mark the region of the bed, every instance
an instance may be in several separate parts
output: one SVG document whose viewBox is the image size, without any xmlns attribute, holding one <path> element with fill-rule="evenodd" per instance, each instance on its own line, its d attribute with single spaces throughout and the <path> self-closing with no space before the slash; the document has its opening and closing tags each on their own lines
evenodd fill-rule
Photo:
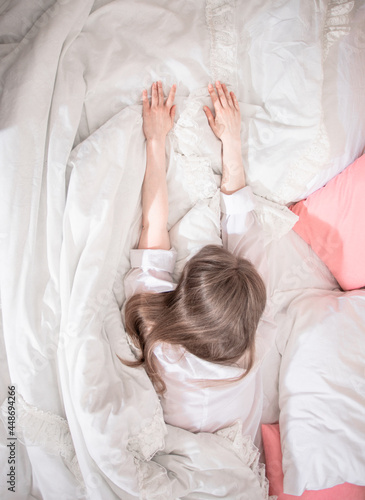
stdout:
<svg viewBox="0 0 365 500">
<path fill-rule="evenodd" d="M 172 242 L 178 253 L 175 279 L 191 253 L 204 244 L 220 241 L 219 216 L 220 146 L 208 126 L 202 107 L 210 104 L 207 84 L 219 79 L 236 92 L 242 110 L 242 140 L 247 179 L 258 200 L 257 214 L 268 237 L 267 251 L 278 335 L 263 367 L 265 400 L 262 424 L 280 423 L 285 493 L 301 495 L 304 490 L 322 490 L 345 482 L 365 486 L 365 290 L 343 291 L 327 267 L 293 229 L 298 217 L 288 207 L 317 191 L 363 153 L 365 145 L 365 3 L 361 0 L 267 0 L 241 2 L 237 0 L 176 1 L 80 0 L 3 0 L 0 5 L 1 243 L 1 356 L 0 498 L 35 499 L 254 499 L 269 498 L 261 441 L 254 443 L 240 432 L 239 422 L 214 434 L 194 434 L 165 424 L 158 398 L 144 370 L 123 366 L 116 356 L 133 358 L 121 317 L 124 300 L 123 279 L 130 267 L 129 250 L 137 244 L 141 217 L 141 192 L 145 163 L 141 110 L 141 91 L 160 78 L 166 91 L 177 82 L 175 125 L 168 138 L 169 228 Z M 15 442 L 16 464 L 11 470 L 10 443 Z M 15 412 L 15 427 L 8 427 Z"/>
</svg>

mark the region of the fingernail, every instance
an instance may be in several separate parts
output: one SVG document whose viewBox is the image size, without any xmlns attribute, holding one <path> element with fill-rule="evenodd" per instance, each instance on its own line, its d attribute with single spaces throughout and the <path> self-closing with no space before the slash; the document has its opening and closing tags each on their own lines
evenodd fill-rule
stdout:
<svg viewBox="0 0 365 500">
<path fill-rule="evenodd" d="M 210 82 L 208 85 L 209 90 L 210 89 L 214 88 L 213 87 L 213 86 Z"/>
<path fill-rule="evenodd" d="M 216 81 L 216 85 L 220 86 L 218 85 L 220 85 L 220 81 Z"/>
</svg>

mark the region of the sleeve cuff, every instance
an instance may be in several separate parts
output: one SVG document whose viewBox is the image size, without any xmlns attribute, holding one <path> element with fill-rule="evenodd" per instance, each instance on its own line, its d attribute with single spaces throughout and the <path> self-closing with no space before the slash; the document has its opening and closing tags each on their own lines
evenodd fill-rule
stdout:
<svg viewBox="0 0 365 500">
<path fill-rule="evenodd" d="M 167 272 L 171 274 L 173 272 L 176 260 L 177 254 L 176 250 L 173 247 L 171 250 L 151 249 L 132 249 L 130 252 L 131 267 L 134 268 L 151 269 L 155 269 Z"/>
<path fill-rule="evenodd" d="M 220 200 L 221 208 L 222 213 L 229 215 L 231 214 L 246 213 L 252 211 L 255 207 L 254 195 L 250 186 L 246 186 L 232 194 L 228 195 L 221 192 L 221 196 Z"/>
</svg>

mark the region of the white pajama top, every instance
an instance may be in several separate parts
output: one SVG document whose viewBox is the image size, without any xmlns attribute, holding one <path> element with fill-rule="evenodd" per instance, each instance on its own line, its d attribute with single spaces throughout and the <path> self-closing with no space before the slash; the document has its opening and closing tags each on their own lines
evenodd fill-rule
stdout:
<svg viewBox="0 0 365 500">
<path fill-rule="evenodd" d="M 244 364 L 239 362 L 234 366 L 225 366 L 202 360 L 181 347 L 161 344 L 155 348 L 154 353 L 160 366 L 160 373 L 166 385 L 166 393 L 160 397 L 166 423 L 194 432 L 213 432 L 230 425 L 239 419 L 242 423 L 244 434 L 249 434 L 255 439 L 262 413 L 263 393 L 260 369 L 262 361 L 274 342 L 276 328 L 272 319 L 270 303 L 270 290 L 267 290 L 268 302 L 256 333 L 256 349 L 254 366 L 246 377 L 236 382 L 218 382 L 214 385 L 205 386 L 197 381 L 208 379 L 224 380 L 237 377 L 243 373 Z M 264 234 L 254 212 L 255 198 L 249 186 L 229 195 L 221 193 L 222 231 L 223 246 L 233 253 L 250 260 L 267 285 L 267 276 Z M 146 291 L 161 292 L 173 290 L 176 286 L 171 277 L 176 259 L 176 250 L 131 249 L 131 270 L 125 277 L 125 290 L 127 299 L 134 294 Z"/>
</svg>

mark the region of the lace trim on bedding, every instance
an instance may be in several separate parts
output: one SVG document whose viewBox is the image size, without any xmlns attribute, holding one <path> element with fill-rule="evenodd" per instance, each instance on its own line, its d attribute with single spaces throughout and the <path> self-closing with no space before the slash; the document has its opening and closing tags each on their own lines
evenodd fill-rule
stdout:
<svg viewBox="0 0 365 500">
<path fill-rule="evenodd" d="M 20 394 L 17 394 L 17 418 L 15 426 L 17 439 L 26 446 L 38 446 L 44 449 L 48 453 L 55 456 L 61 456 L 65 464 L 78 481 L 79 483 L 83 484 L 83 480 L 77 459 L 69 427 L 67 420 L 54 413 L 43 411 L 27 403 Z M 7 418 L 7 400 L 5 400 L 1 407 L 2 416 L 3 420 Z"/>
<path fill-rule="evenodd" d="M 284 204 L 289 202 L 295 200 L 298 192 L 302 192 L 304 186 L 306 186 L 317 174 L 321 170 L 328 160 L 330 151 L 330 145 L 323 117 L 321 116 L 319 129 L 316 137 L 307 150 L 305 154 L 289 167 L 285 182 L 283 182 L 281 188 L 272 196 L 273 200 Z"/>
<path fill-rule="evenodd" d="M 206 5 L 206 20 L 210 35 L 211 44 L 210 57 L 211 74 L 213 81 L 219 80 L 236 88 L 237 84 L 237 37 L 235 27 L 235 14 L 236 0 L 207 0 Z"/>
<path fill-rule="evenodd" d="M 342 0 L 330 0 L 327 11 L 326 20 L 323 33 L 323 61 L 327 58 L 330 47 L 342 37 L 350 32 L 349 19 L 349 14 L 352 10 L 354 6 L 354 1 Z"/>
<path fill-rule="evenodd" d="M 136 466 L 138 477 L 140 500 L 166 500 L 170 498 L 172 494 L 171 485 L 165 468 L 155 462 L 147 462 L 141 461 L 136 458 L 134 460 Z"/>
<path fill-rule="evenodd" d="M 255 195 L 256 205 L 255 212 L 264 230 L 270 237 L 270 241 L 279 239 L 290 231 L 297 221 L 299 217 L 289 210 L 286 206 L 277 204 L 259 196 Z"/>
<path fill-rule="evenodd" d="M 265 465 L 259 462 L 260 452 L 253 443 L 251 436 L 242 434 L 242 422 L 238 419 L 232 426 L 219 430 L 215 434 L 224 438 L 229 446 L 252 471 L 257 478 L 258 479 L 262 494 L 262 499 L 273 500 L 277 500 L 277 496 L 269 496 L 269 483 L 265 475 Z"/>
<path fill-rule="evenodd" d="M 155 410 L 153 417 L 145 419 L 142 423 L 132 427 L 130 436 L 127 445 L 127 450 L 132 453 L 137 461 L 148 461 L 159 451 L 163 449 L 165 445 L 164 438 L 167 433 L 166 425 L 164 421 L 162 409 L 160 405 L 158 405 Z"/>
<path fill-rule="evenodd" d="M 303 191 L 303 186 L 307 186 L 310 181 L 317 175 L 319 171 L 325 167 L 329 159 L 330 151 L 330 145 L 328 136 L 322 115 L 320 119 L 320 123 L 317 135 L 303 156 L 293 164 L 289 166 L 286 178 L 278 192 L 272 195 L 272 199 L 280 203 L 284 204 L 297 199 L 297 193 Z M 323 44 L 322 61 L 324 62 L 328 55 L 330 47 L 343 36 L 349 33 L 351 28 L 349 15 L 354 5 L 354 1 L 342 0 L 330 0 L 327 10 L 325 22 L 323 30 Z"/>
<path fill-rule="evenodd" d="M 218 431 L 214 434 L 223 438 L 222 442 L 225 447 L 231 450 L 238 456 L 245 466 L 251 469 L 258 481 L 262 496 L 262 500 L 277 500 L 277 496 L 269 496 L 269 484 L 265 474 L 265 465 L 259 462 L 260 453 L 253 443 L 251 436 L 243 435 L 242 430 L 242 423 L 239 419 L 231 426 Z M 172 490 L 171 485 L 171 481 L 168 476 L 167 471 L 164 467 L 153 461 L 142 461 L 135 457 L 135 464 L 137 469 L 140 493 L 141 500 L 165 500 L 171 498 Z"/>
<path fill-rule="evenodd" d="M 213 197 L 217 191 L 217 188 L 209 159 L 192 155 L 187 157 L 176 153 L 176 158 L 177 162 L 183 169 L 185 173 L 184 183 L 186 183 L 186 187 L 192 202 L 195 203 L 199 200 L 202 200 Z"/>
<path fill-rule="evenodd" d="M 181 167 L 185 174 L 184 181 L 186 190 L 189 194 L 192 204 L 195 204 L 197 201 L 213 197 L 217 191 L 217 187 L 210 161 L 207 157 L 200 156 L 199 145 L 202 140 L 202 132 L 196 120 L 197 113 L 201 113 L 201 97 L 206 94 L 206 88 L 200 92 L 198 90 L 188 98 L 185 108 L 181 114 L 173 130 L 172 138 L 176 161 Z"/>
<path fill-rule="evenodd" d="M 195 119 L 198 112 L 201 111 L 201 102 L 191 96 L 187 99 L 187 103 L 185 107 L 173 129 L 173 134 L 174 150 L 183 155 L 189 156 L 196 150 L 198 145 L 201 140 L 201 132 Z"/>
</svg>

